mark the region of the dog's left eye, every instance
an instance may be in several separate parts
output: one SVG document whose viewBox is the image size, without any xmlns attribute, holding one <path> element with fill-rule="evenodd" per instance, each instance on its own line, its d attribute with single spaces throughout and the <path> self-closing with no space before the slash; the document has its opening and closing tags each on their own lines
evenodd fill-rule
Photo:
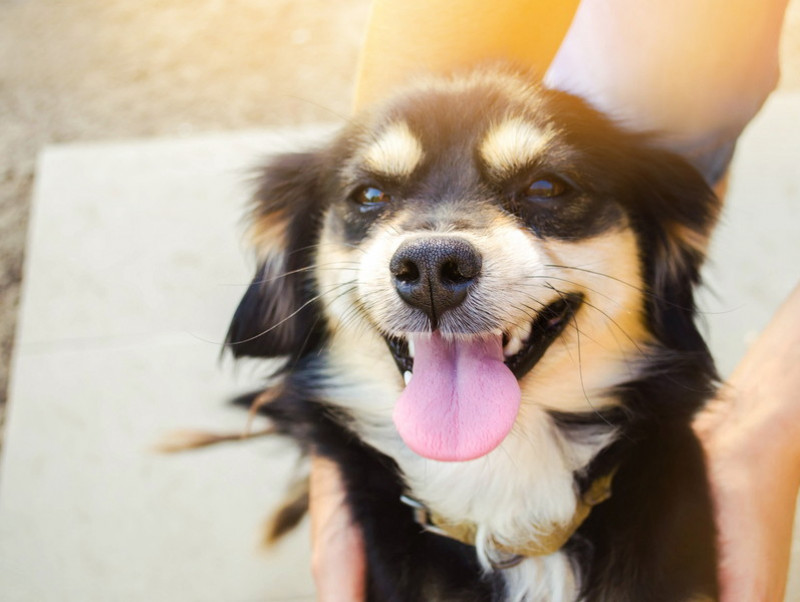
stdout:
<svg viewBox="0 0 800 602">
<path fill-rule="evenodd" d="M 356 190 L 350 197 L 354 202 L 358 204 L 363 208 L 367 209 L 372 208 L 376 208 L 385 204 L 391 200 L 391 196 L 386 193 L 382 190 L 372 186 L 364 186 Z"/>
<path fill-rule="evenodd" d="M 539 178 L 532 182 L 527 188 L 523 190 L 523 196 L 534 199 L 549 199 L 561 196 L 569 190 L 569 186 L 561 180 L 553 176 L 547 176 L 549 177 Z"/>
</svg>

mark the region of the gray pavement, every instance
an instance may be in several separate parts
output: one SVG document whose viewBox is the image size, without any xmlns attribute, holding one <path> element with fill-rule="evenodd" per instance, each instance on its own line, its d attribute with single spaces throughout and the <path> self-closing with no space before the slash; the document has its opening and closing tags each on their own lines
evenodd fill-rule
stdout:
<svg viewBox="0 0 800 602">
<path fill-rule="evenodd" d="M 246 414 L 225 406 L 225 400 L 259 382 L 259 371 L 246 367 L 237 371 L 217 360 L 228 321 L 252 274 L 239 244 L 245 175 L 265 152 L 293 146 L 296 134 L 254 132 L 158 141 L 50 147 L 41 155 L 34 197 L 22 309 L 13 369 L 0 498 L 0 599 L 7 601 L 188 601 L 312 599 L 306 527 L 271 553 L 260 548 L 264 522 L 280 499 L 299 458 L 291 445 L 277 439 L 235 444 L 174 456 L 157 455 L 151 448 L 172 430 L 244 431 Z"/>
</svg>

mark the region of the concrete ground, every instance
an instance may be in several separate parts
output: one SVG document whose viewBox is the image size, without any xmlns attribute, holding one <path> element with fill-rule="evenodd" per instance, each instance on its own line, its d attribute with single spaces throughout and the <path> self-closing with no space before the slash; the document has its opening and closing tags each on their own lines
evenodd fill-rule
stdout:
<svg viewBox="0 0 800 602">
<path fill-rule="evenodd" d="M 15 371 L 15 430 L 9 437 L 0 508 L 0 598 L 12 600 L 212 600 L 310 597 L 302 537 L 265 563 L 253 538 L 258 523 L 288 477 L 293 454 L 276 442 L 162 462 L 141 453 L 161 429 L 186 426 L 185 416 L 195 416 L 199 427 L 238 427 L 240 418 L 218 407 L 218 399 L 243 384 L 213 372 L 221 318 L 228 315 L 247 273 L 229 238 L 244 192 L 235 188 L 243 168 L 262 152 L 292 144 L 292 134 L 201 134 L 342 120 L 348 113 L 352 79 L 368 1 L 212 0 L 72 1 L 7 0 L 0 7 L 0 155 L 6 159 L 0 170 L 0 407 L 4 401 L 19 292 L 29 201 L 36 172 L 39 215 L 30 244 L 28 298 Z M 759 248 L 787 258 L 787 273 L 796 275 L 796 248 L 786 244 L 796 226 L 798 181 L 777 175 L 784 221 L 763 222 L 764 209 L 741 203 L 749 189 L 762 193 L 760 178 L 740 179 L 739 197 L 731 196 L 729 225 L 719 233 L 715 264 L 749 266 L 751 281 L 724 269 L 711 277 L 717 291 L 733 291 L 753 312 L 751 326 L 762 324 L 791 283 L 773 280 L 765 287 L 735 224 L 759 224 Z M 791 152 L 799 103 L 800 79 L 800 0 L 791 0 L 783 40 L 781 95 L 749 151 L 738 158 L 743 170 L 769 169 L 763 149 Z M 712 297 L 707 299 L 712 340 L 728 370 L 743 345 L 742 316 Z M 176 242 L 173 231 L 150 231 L 147 251 L 138 254 L 123 244 L 147 215 L 157 215 L 170 205 L 185 234 Z M 157 137 L 172 140 L 102 145 L 71 145 L 77 142 Z M 50 143 L 71 144 L 46 151 L 37 167 L 37 153 Z M 105 402 L 113 397 L 124 413 L 112 412 Z M 797 584 L 787 600 L 800 600 Z M 170 372 L 198 378 L 173 380 Z M 226 229 L 203 230 L 210 224 L 224 224 Z M 164 567 L 176 567 L 177 574 L 163 574 Z M 197 253 L 213 245 L 215 253 Z M 207 365 L 209 373 L 191 371 Z"/>
</svg>

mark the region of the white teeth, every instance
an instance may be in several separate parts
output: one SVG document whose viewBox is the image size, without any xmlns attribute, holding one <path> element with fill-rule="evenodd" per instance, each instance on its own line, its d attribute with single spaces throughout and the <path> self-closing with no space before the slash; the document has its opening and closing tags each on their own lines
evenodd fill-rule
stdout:
<svg viewBox="0 0 800 602">
<path fill-rule="evenodd" d="M 516 328 L 512 331 L 508 333 L 508 341 L 504 347 L 504 357 L 511 357 L 519 352 L 530 337 L 532 324 L 526 324 L 525 326 Z"/>
<path fill-rule="evenodd" d="M 510 357 L 514 355 L 520 351 L 524 342 L 516 336 L 513 336 L 504 347 L 503 352 L 505 357 Z"/>
<path fill-rule="evenodd" d="M 410 383 L 412 376 L 413 376 L 411 371 L 405 371 L 403 375 L 404 381 L 406 385 L 406 386 Z"/>
<path fill-rule="evenodd" d="M 414 358 L 415 354 L 415 349 L 413 340 L 409 339 L 408 340 L 408 354 L 410 358 Z"/>
</svg>

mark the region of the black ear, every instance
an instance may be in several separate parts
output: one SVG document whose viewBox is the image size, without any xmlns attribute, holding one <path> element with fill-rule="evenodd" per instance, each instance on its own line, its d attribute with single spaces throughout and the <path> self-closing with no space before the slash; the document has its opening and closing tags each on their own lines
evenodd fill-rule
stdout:
<svg viewBox="0 0 800 602">
<path fill-rule="evenodd" d="M 699 172 L 680 156 L 659 149 L 639 148 L 631 160 L 636 174 L 634 210 L 642 238 L 641 244 L 644 254 L 645 281 L 648 285 L 648 307 L 654 329 L 661 339 L 680 348 L 683 341 L 693 347 L 699 337 L 694 326 L 694 288 L 700 281 L 700 269 L 704 260 L 711 233 L 719 215 L 721 203 Z"/>
<path fill-rule="evenodd" d="M 260 357 L 301 356 L 319 344 L 321 335 L 310 270 L 313 258 L 324 197 L 321 190 L 321 157 L 312 153 L 297 153 L 277 157 L 264 168 L 260 177 L 250 221 L 249 237 L 255 247 L 258 265 L 254 278 L 244 295 L 234 315 L 226 337 L 226 346 L 235 357 Z"/>
</svg>

